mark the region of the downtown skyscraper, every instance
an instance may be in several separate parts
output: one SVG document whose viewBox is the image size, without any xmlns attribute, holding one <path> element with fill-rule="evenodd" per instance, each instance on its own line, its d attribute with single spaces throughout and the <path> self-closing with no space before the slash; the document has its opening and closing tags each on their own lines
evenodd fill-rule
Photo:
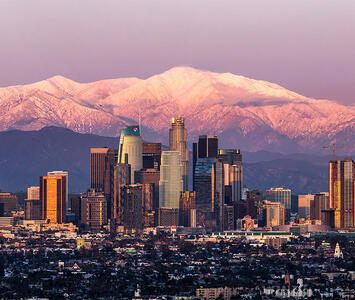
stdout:
<svg viewBox="0 0 355 300">
<path fill-rule="evenodd" d="M 195 172 L 197 160 L 200 158 L 217 158 L 218 154 L 218 137 L 214 135 L 201 135 L 203 136 L 199 136 L 199 140 L 198 143 L 193 143 L 193 190 L 195 190 Z"/>
<path fill-rule="evenodd" d="M 111 194 L 111 176 L 113 166 L 117 163 L 117 149 L 115 149 L 104 147 L 106 148 L 90 148 L 90 188 L 98 192 L 103 192 L 106 194 Z"/>
<path fill-rule="evenodd" d="M 273 202 L 278 202 L 282 203 L 285 207 L 285 209 L 290 210 L 291 208 L 291 191 L 290 189 L 286 189 L 282 187 L 273 187 L 269 189 L 268 189 L 266 193 L 266 199 Z"/>
<path fill-rule="evenodd" d="M 99 229 L 100 228 L 107 223 L 108 219 L 107 212 L 107 203 L 105 195 L 101 193 L 96 192 L 93 190 L 87 192 L 87 195 L 81 199 L 81 223 L 91 228 Z"/>
<path fill-rule="evenodd" d="M 40 191 L 40 187 L 38 186 L 32 186 L 27 189 L 27 198 L 24 200 L 25 204 L 25 219 L 28 220 L 40 220 L 41 218 L 41 212 Z"/>
<path fill-rule="evenodd" d="M 40 191 L 41 213 L 41 219 L 45 220 L 49 220 L 50 223 L 65 223 L 66 219 L 66 198 L 67 176 L 40 176 Z"/>
<path fill-rule="evenodd" d="M 66 193 L 65 198 L 66 204 L 66 208 L 68 211 L 69 205 L 69 183 L 68 172 L 66 171 L 49 171 L 48 173 L 47 171 L 47 176 L 62 176 L 66 178 Z"/>
<path fill-rule="evenodd" d="M 196 200 L 197 224 L 209 230 L 223 230 L 225 194 L 224 177 L 224 168 L 223 163 L 221 160 L 214 158 L 199 158 L 196 163 L 194 180 L 195 184 Z"/>
<path fill-rule="evenodd" d="M 180 153 L 177 151 L 162 151 L 161 165 L 159 187 L 159 208 L 167 208 L 178 209 L 181 192 L 183 191 L 183 182 L 181 173 L 181 169 Z"/>
<path fill-rule="evenodd" d="M 114 195 L 114 168 L 117 163 L 118 157 L 117 159 L 118 153 L 117 149 L 110 148 L 104 147 L 106 148 L 90 148 L 90 188 L 95 190 L 97 192 L 103 192 L 106 198 L 107 202 L 108 211 L 108 215 L 110 218 L 112 213 L 111 211 Z"/>
<path fill-rule="evenodd" d="M 143 155 L 142 157 L 143 143 L 142 138 L 140 134 L 140 129 L 138 125 L 136 126 L 131 126 L 121 130 L 119 145 L 118 154 L 118 163 L 124 163 L 126 154 L 128 155 L 128 163 L 131 167 L 131 183 L 134 183 L 134 172 L 142 169 L 143 165 Z"/>
<path fill-rule="evenodd" d="M 183 188 L 184 192 L 188 190 L 188 158 L 189 154 L 187 140 L 188 134 L 187 136 L 187 131 L 184 126 L 184 118 L 181 117 L 177 118 L 172 118 L 172 126 L 169 131 L 169 151 L 178 151 L 180 154 L 182 168 Z"/>
<path fill-rule="evenodd" d="M 226 197 L 232 202 L 241 201 L 242 197 L 243 179 L 242 181 L 243 176 L 242 161 L 242 156 L 239 149 L 218 149 L 218 158 L 222 161 L 224 165 L 225 183 L 226 193 Z"/>
<path fill-rule="evenodd" d="M 347 158 L 344 160 L 335 160 L 329 162 L 329 193 L 330 207 L 334 212 L 334 222 L 335 228 L 347 228 L 355 226 L 355 162 L 351 158 Z"/>
</svg>

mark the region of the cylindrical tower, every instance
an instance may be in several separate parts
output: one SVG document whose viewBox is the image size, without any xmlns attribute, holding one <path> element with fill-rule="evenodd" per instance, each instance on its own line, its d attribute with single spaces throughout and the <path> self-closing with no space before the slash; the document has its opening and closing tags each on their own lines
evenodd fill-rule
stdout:
<svg viewBox="0 0 355 300">
<path fill-rule="evenodd" d="M 121 131 L 118 159 L 118 163 L 124 163 L 126 153 L 128 156 L 128 162 L 131 166 L 131 183 L 134 183 L 134 172 L 141 170 L 143 166 L 142 151 L 143 143 L 142 138 L 139 131 L 139 126 L 132 126 L 125 129 Z"/>
</svg>

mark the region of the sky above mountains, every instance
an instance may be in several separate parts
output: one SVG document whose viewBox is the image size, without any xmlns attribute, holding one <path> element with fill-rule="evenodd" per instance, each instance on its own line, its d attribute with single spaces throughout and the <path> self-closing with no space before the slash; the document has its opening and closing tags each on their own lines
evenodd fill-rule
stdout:
<svg viewBox="0 0 355 300">
<path fill-rule="evenodd" d="M 277 83 L 289 89 L 309 97 L 331 99 L 347 105 L 355 105 L 355 38 L 355 1 L 311 0 L 284 1 L 280 0 L 257 1 L 221 0 L 217 1 L 203 0 L 151 0 L 147 1 L 87 0 L 1 0 L 0 5 L 0 86 L 29 83 L 60 74 L 80 82 L 86 82 L 106 78 L 129 77 L 134 76 L 146 78 L 177 65 L 186 65 L 218 72 L 230 72 Z"/>
</svg>

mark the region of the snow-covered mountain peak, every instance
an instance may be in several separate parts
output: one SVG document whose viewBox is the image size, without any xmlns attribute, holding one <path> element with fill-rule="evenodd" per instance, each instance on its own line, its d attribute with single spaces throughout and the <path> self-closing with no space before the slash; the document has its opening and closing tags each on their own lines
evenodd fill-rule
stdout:
<svg viewBox="0 0 355 300">
<path fill-rule="evenodd" d="M 146 139 L 166 141 L 170 119 L 175 116 L 185 116 L 190 142 L 197 138 L 199 134 L 216 134 L 220 136 L 222 146 L 235 147 L 251 150 L 267 149 L 281 151 L 311 149 L 318 149 L 319 145 L 336 142 L 355 140 L 355 108 L 338 104 L 328 100 L 315 100 L 291 91 L 277 84 L 230 73 L 217 73 L 180 65 L 146 79 L 130 78 L 119 78 L 86 83 L 79 83 L 61 76 L 55 76 L 45 80 L 31 84 L 0 88 L 0 131 L 10 128 L 35 129 L 50 125 L 63 126 L 77 131 L 116 136 L 124 125 L 137 123 L 140 111 Z"/>
</svg>

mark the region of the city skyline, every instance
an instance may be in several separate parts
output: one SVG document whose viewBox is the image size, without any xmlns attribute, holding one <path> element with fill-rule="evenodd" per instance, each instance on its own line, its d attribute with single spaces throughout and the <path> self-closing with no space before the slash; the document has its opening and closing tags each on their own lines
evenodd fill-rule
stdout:
<svg viewBox="0 0 355 300">
<path fill-rule="evenodd" d="M 355 57 L 355 0 L 311 0 L 144 0 L 119 1 L 115 0 L 0 0 L 0 299 L 240 300 L 303 299 L 349 299 L 355 297 Z"/>
<path fill-rule="evenodd" d="M 329 192 L 318 191 L 316 195 L 298 195 L 298 201 L 294 202 L 291 189 L 272 187 L 266 191 L 249 189 L 243 185 L 243 153 L 238 149 L 221 149 L 216 135 L 202 135 L 193 142 L 193 190 L 183 189 L 183 170 L 180 151 L 162 150 L 161 143 L 142 142 L 139 126 L 133 125 L 122 130 L 115 148 L 90 148 L 90 179 L 87 183 L 88 189 L 77 195 L 70 195 L 69 208 L 66 204 L 68 197 L 68 182 L 72 176 L 68 171 L 47 171 L 47 176 L 39 176 L 39 187 L 32 186 L 27 189 L 27 197 L 21 205 L 16 195 L 9 193 L 0 193 L 0 227 L 3 231 L 1 238 L 6 247 L 2 252 L 9 258 L 13 253 L 7 251 L 7 245 L 25 249 L 41 247 L 38 241 L 45 240 L 45 254 L 40 263 L 30 263 L 52 271 L 52 279 L 61 278 L 61 288 L 54 284 L 50 291 L 52 295 L 62 291 L 66 281 L 73 274 L 99 273 L 97 266 L 110 270 L 109 259 L 116 270 L 106 274 L 111 286 L 119 272 L 122 280 L 127 274 L 131 261 L 139 260 L 132 265 L 139 275 L 143 266 L 150 273 L 158 267 L 152 261 L 180 256 L 171 264 L 178 265 L 182 262 L 195 265 L 190 259 L 194 257 L 193 248 L 203 252 L 196 255 L 199 264 L 207 265 L 213 259 L 212 276 L 208 271 L 191 267 L 174 269 L 174 282 L 179 282 L 186 270 L 203 273 L 204 277 L 213 280 L 197 287 L 186 282 L 174 289 L 165 290 L 166 282 L 154 291 L 148 289 L 147 278 L 133 288 L 120 288 L 117 292 L 106 287 L 104 295 L 134 295 L 134 299 L 146 299 L 148 294 L 160 295 L 164 293 L 178 295 L 183 292 L 190 300 L 199 299 L 217 299 L 219 295 L 228 300 L 238 299 L 239 289 L 235 286 L 244 286 L 243 293 L 256 296 L 285 295 L 305 298 L 324 293 L 319 288 L 322 282 L 332 282 L 337 275 L 327 275 L 328 279 L 319 280 L 319 256 L 322 260 L 323 270 L 337 270 L 336 265 L 341 263 L 341 271 L 346 277 L 342 278 L 343 284 L 337 283 L 337 293 L 353 293 L 354 289 L 340 289 L 355 279 L 355 275 L 344 259 L 352 259 L 351 248 L 341 248 L 348 244 L 353 247 L 355 220 L 353 216 L 355 204 L 355 162 L 350 158 L 329 161 Z M 265 281 L 265 274 L 254 279 L 262 289 L 245 287 L 255 285 L 242 283 L 234 265 L 240 267 L 242 262 L 255 273 L 261 272 L 256 266 L 261 263 L 270 272 L 281 263 L 275 263 L 275 257 L 282 256 L 283 263 L 296 263 L 298 255 L 312 249 L 312 254 L 307 259 L 317 259 L 316 269 L 311 263 L 306 272 L 290 268 L 281 279 L 282 288 L 275 287 L 270 280 Z M 16 272 L 9 274 L 9 268 L 14 268 L 12 261 L 0 262 L 0 276 L 7 282 L 16 277 Z M 14 289 L 17 293 L 40 294 L 32 284 L 25 282 L 21 288 L 6 284 L 6 289 Z M 93 279 L 78 280 L 78 285 L 86 287 L 78 293 L 66 287 L 67 295 L 93 293 L 93 289 L 87 286 Z M 188 132 L 182 126 L 180 136 L 172 134 L 171 146 L 180 141 L 185 152 Z M 219 276 L 222 270 L 227 273 L 232 273 L 239 283 L 230 280 L 221 288 L 211 288 L 211 281 L 220 286 L 227 275 Z M 246 257 L 257 248 L 259 258 L 256 264 Z M 334 298 L 334 290 L 324 292 L 325 297 Z M 161 275 L 153 280 L 154 284 L 164 281 Z M 273 252 L 277 254 L 272 260 L 264 258 Z M 48 281 L 42 275 L 36 275 L 38 281 Z M 60 260 L 52 254 L 61 249 Z M 33 272 L 23 265 L 22 272 Z M 47 288 L 44 284 L 41 293 L 47 293 Z M 97 260 L 102 261 L 93 267 L 92 262 Z M 250 281 L 253 277 L 251 272 L 246 278 Z M 311 281 L 309 276 L 311 269 L 314 275 Z M 15 238 L 23 243 L 13 244 Z M 243 249 L 235 256 L 237 248 Z M 86 259 L 76 259 L 88 255 Z M 164 296 L 153 297 L 158 300 Z"/>
<path fill-rule="evenodd" d="M 103 227 L 109 219 L 118 221 L 117 225 L 124 226 L 123 220 L 129 220 L 132 227 L 133 218 L 125 212 L 122 220 L 122 200 L 130 198 L 130 189 L 137 189 L 136 208 L 141 204 L 144 208 L 141 217 L 140 230 L 147 224 L 153 224 L 158 217 L 158 225 L 179 225 L 183 194 L 189 195 L 190 191 L 183 187 L 183 177 L 180 151 L 171 151 L 155 152 L 161 157 L 161 166 L 156 165 L 151 157 L 147 156 L 149 164 L 143 167 L 143 150 L 150 152 L 162 149 L 155 143 L 142 143 L 138 126 L 130 126 L 123 130 L 119 145 L 121 150 L 106 148 L 90 148 L 90 188 L 87 193 L 97 195 L 107 203 L 103 212 L 101 199 L 86 203 L 100 211 L 99 215 L 106 214 L 106 222 L 100 219 L 99 223 Z M 294 212 L 294 205 L 291 200 L 291 190 L 283 187 L 271 187 L 266 191 L 265 204 L 270 203 L 280 204 L 285 211 L 281 221 L 266 220 L 260 213 L 260 201 L 264 201 L 262 197 L 264 191 L 253 191 L 243 186 L 242 155 L 239 149 L 219 149 L 217 136 L 199 136 L 198 143 L 193 143 L 193 187 L 192 194 L 195 202 L 190 209 L 198 209 L 192 213 L 184 211 L 184 214 L 194 215 L 196 219 L 192 223 L 210 231 L 218 230 L 235 229 L 235 218 L 253 215 L 260 224 L 276 226 L 285 225 L 284 218 L 290 221 Z M 351 228 L 355 226 L 353 215 L 355 200 L 354 188 L 355 176 L 355 163 L 350 157 L 343 160 L 330 160 L 329 165 L 329 192 L 320 191 L 316 194 L 298 195 L 298 219 L 303 220 L 314 220 L 332 228 Z M 29 216 L 41 216 L 41 219 L 47 219 L 52 223 L 66 223 L 66 213 L 69 217 L 73 206 L 72 198 L 69 205 L 68 190 L 69 182 L 68 171 L 48 171 L 46 176 L 40 176 L 40 187 L 28 187 L 28 196 L 25 203 L 25 212 L 26 220 L 31 220 Z M 136 145 L 125 154 L 124 161 L 118 157 L 122 151 L 126 136 L 138 138 L 139 150 Z M 9 207 L 13 208 L 11 201 L 15 198 L 9 193 L 2 193 L 3 198 L 0 209 L 0 214 L 9 213 Z M 142 162 L 140 169 L 131 169 L 128 155 L 132 155 Z M 85 216 L 86 220 L 83 224 L 91 224 L 87 216 L 91 214 L 91 208 Z M 236 173 L 228 171 L 230 167 L 237 168 Z M 126 189 L 127 196 L 121 195 L 121 189 Z M 126 202 L 125 206 L 130 207 L 130 202 Z M 97 224 L 97 218 L 92 224 Z M 236 189 L 235 184 L 241 185 Z M 185 208 L 191 204 L 184 204 Z"/>
</svg>

